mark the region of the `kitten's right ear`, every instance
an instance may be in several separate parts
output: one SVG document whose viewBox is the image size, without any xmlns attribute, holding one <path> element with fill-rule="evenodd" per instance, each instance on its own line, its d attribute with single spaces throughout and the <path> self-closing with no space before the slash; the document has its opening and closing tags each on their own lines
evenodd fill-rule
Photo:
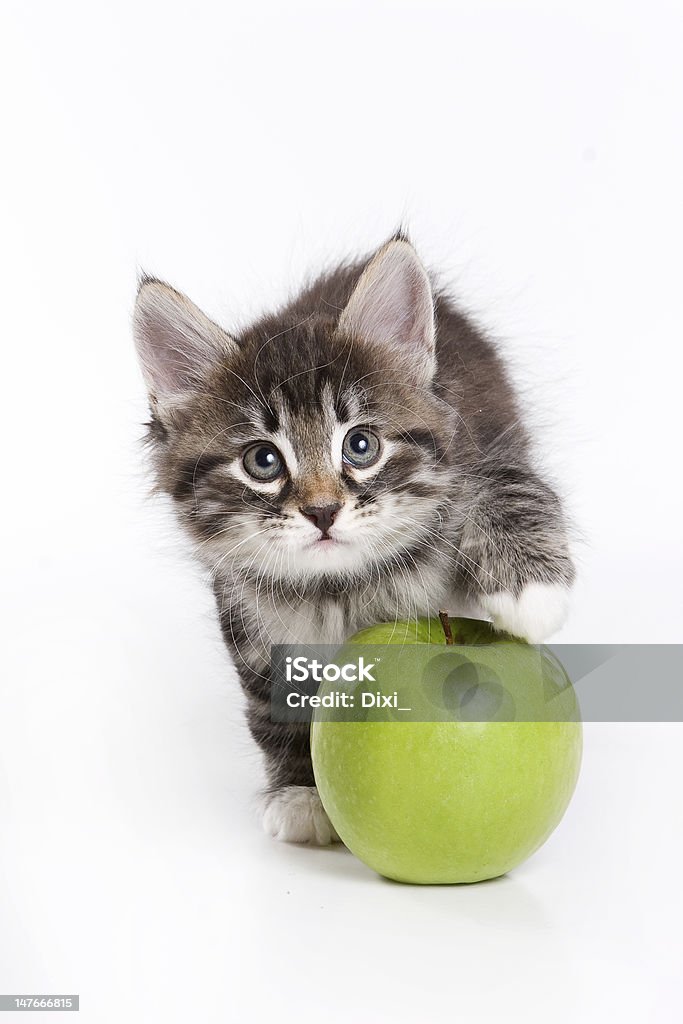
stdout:
<svg viewBox="0 0 683 1024">
<path fill-rule="evenodd" d="M 139 288 L 133 318 L 133 328 L 136 347 L 152 403 L 161 409 L 177 403 L 199 388 L 205 380 L 207 372 L 219 361 L 234 354 L 237 349 L 236 342 L 183 295 L 164 283 L 154 279 L 144 278 Z"/>
</svg>

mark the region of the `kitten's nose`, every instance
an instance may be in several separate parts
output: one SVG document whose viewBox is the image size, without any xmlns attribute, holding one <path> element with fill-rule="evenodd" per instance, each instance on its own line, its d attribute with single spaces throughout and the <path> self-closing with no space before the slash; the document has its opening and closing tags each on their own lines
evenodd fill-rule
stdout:
<svg viewBox="0 0 683 1024">
<path fill-rule="evenodd" d="M 300 508 L 300 512 L 320 529 L 323 535 L 327 533 L 341 507 L 341 503 L 336 502 L 322 506 L 308 506 Z"/>
</svg>

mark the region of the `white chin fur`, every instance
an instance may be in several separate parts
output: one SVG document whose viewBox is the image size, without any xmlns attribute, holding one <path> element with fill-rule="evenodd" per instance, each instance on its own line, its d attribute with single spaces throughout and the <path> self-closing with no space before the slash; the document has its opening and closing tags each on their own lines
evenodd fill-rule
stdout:
<svg viewBox="0 0 683 1024">
<path fill-rule="evenodd" d="M 266 796 L 263 812 L 262 822 L 265 832 L 281 841 L 323 846 L 341 842 L 323 807 L 316 788 L 303 786 L 289 786 Z"/>
<path fill-rule="evenodd" d="M 524 588 L 518 598 L 507 592 L 501 591 L 484 597 L 481 602 L 482 608 L 492 619 L 497 628 L 523 638 L 532 643 L 539 643 L 553 634 L 562 626 L 567 616 L 569 604 L 569 592 L 566 587 L 558 584 L 531 583 Z"/>
</svg>

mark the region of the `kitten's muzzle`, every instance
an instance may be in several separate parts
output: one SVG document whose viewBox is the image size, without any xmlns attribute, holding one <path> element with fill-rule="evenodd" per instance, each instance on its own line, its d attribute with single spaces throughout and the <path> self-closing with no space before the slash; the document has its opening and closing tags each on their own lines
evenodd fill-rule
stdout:
<svg viewBox="0 0 683 1024">
<path fill-rule="evenodd" d="M 307 506 L 299 509 L 302 515 L 310 521 L 320 530 L 324 538 L 326 536 L 338 513 L 342 506 L 340 502 L 319 506 Z"/>
</svg>

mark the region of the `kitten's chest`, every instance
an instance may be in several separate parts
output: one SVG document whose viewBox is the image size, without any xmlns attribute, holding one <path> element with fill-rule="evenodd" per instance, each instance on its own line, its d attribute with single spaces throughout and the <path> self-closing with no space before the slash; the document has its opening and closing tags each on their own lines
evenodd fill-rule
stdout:
<svg viewBox="0 0 683 1024">
<path fill-rule="evenodd" d="M 271 644 L 304 644 L 325 643 L 334 644 L 341 643 L 354 628 L 350 621 L 349 611 L 340 600 L 328 599 L 314 603 L 302 602 L 296 604 L 282 601 L 271 601 L 268 610 L 261 609 L 261 615 L 267 614 L 267 629 Z"/>
<path fill-rule="evenodd" d="M 273 588 L 268 592 L 243 592 L 241 605 L 236 605 L 233 611 L 239 626 L 246 634 L 240 644 L 241 654 L 249 661 L 269 661 L 271 645 L 288 644 L 339 644 L 359 630 L 377 623 L 398 620 L 413 620 L 418 617 L 436 615 L 439 609 L 446 609 L 453 614 L 457 613 L 447 577 L 435 568 L 425 569 L 418 575 L 402 574 L 399 583 L 390 576 L 379 580 L 374 586 L 357 588 L 351 586 L 342 593 L 301 597 Z"/>
<path fill-rule="evenodd" d="M 269 611 L 268 631 L 271 637 L 270 644 L 322 643 L 329 644 L 339 644 L 359 630 L 378 622 L 413 618 L 434 613 L 443 604 L 441 591 L 434 589 L 434 607 L 431 606 L 423 587 L 419 592 L 409 592 L 406 588 L 400 594 L 392 586 L 391 590 L 379 587 L 374 593 L 350 592 L 338 597 L 322 597 L 318 600 L 295 603 L 274 600 Z"/>
</svg>

